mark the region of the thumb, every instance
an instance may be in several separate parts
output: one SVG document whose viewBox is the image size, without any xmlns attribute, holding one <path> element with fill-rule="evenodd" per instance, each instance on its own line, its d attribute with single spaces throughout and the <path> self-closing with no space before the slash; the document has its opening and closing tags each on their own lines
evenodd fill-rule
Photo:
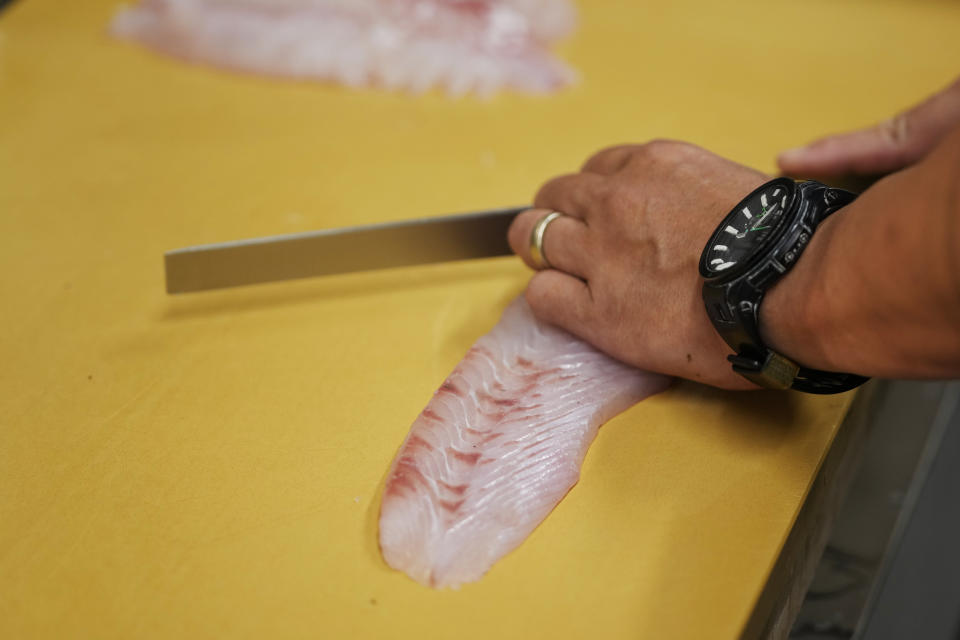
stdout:
<svg viewBox="0 0 960 640">
<path fill-rule="evenodd" d="M 960 78 L 951 86 L 909 110 L 879 124 L 862 130 L 825 137 L 806 146 L 781 153 L 777 160 L 782 171 L 787 174 L 817 176 L 832 176 L 848 174 L 872 175 L 893 172 L 913 164 L 921 159 L 954 127 L 960 124 Z"/>
</svg>

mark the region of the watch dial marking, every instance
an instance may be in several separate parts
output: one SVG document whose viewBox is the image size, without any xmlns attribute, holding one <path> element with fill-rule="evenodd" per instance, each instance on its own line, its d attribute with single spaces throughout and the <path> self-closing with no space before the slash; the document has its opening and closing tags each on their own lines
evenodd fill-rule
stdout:
<svg viewBox="0 0 960 640">
<path fill-rule="evenodd" d="M 719 276 L 721 272 L 731 271 L 723 277 L 735 277 L 754 262 L 778 236 L 789 213 L 787 208 L 797 188 L 785 180 L 778 180 L 771 185 L 762 187 L 743 200 L 737 208 L 730 212 L 714 233 L 700 262 L 700 268 L 705 277 L 709 275 Z"/>
<path fill-rule="evenodd" d="M 735 271 L 743 265 L 748 265 L 770 243 L 785 219 L 790 198 L 795 189 L 781 180 L 774 185 L 761 189 L 743 202 L 739 207 L 729 214 L 725 222 L 721 223 L 710 242 L 708 251 L 702 262 L 703 272 L 715 274 L 728 270 Z"/>
</svg>

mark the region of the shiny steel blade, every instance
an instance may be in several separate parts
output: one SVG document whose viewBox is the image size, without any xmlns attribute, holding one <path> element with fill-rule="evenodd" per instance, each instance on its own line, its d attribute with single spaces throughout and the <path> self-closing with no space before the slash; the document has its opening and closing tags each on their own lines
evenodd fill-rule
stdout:
<svg viewBox="0 0 960 640">
<path fill-rule="evenodd" d="M 508 227 L 516 214 L 528 208 L 523 206 L 456 215 L 284 235 L 189 247 L 170 251 L 164 255 L 167 293 L 181 293 L 323 275 L 511 254 L 506 237 Z"/>
</svg>

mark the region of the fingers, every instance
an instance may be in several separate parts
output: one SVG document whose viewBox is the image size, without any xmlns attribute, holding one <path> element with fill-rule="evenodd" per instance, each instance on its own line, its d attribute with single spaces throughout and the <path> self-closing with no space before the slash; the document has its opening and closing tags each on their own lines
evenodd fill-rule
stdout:
<svg viewBox="0 0 960 640">
<path fill-rule="evenodd" d="M 584 282 L 567 274 L 554 270 L 545 270 L 534 275 L 527 287 L 525 297 L 533 312 L 538 318 L 564 329 L 588 341 L 593 313 L 593 304 L 589 286 Z"/>
<path fill-rule="evenodd" d="M 920 160 L 954 127 L 960 124 L 960 79 L 950 87 L 910 110 L 882 123 L 866 129 L 827 137 L 816 141 L 804 147 L 783 152 L 778 158 L 779 167 L 787 174 L 814 176 L 828 176 L 848 174 L 880 174 L 899 170 Z"/>
<path fill-rule="evenodd" d="M 915 162 L 922 154 L 911 137 L 907 113 L 868 129 L 828 137 L 818 140 L 803 148 L 784 151 L 778 158 L 779 167 L 787 174 L 815 176 L 829 176 L 849 174 L 861 174 L 866 175 L 893 172 Z"/>
<path fill-rule="evenodd" d="M 551 267 L 585 280 L 589 274 L 587 242 L 587 228 L 581 220 L 570 216 L 564 215 L 550 222 L 544 233 L 542 251 Z M 534 269 L 541 269 L 542 265 L 536 264 L 531 255 L 531 235 L 536 224 L 552 211 L 543 209 L 530 209 L 519 214 L 514 220 L 508 232 L 508 241 L 513 251 L 524 260 L 527 265 Z"/>
<path fill-rule="evenodd" d="M 535 197 L 534 204 L 536 208 L 553 210 L 579 219 L 589 223 L 591 211 L 595 211 L 603 199 L 608 187 L 608 181 L 606 177 L 591 173 L 577 173 L 557 177 L 544 184 Z"/>
<path fill-rule="evenodd" d="M 615 174 L 623 168 L 628 162 L 631 156 L 636 150 L 638 145 L 628 144 L 606 148 L 596 153 L 587 160 L 581 168 L 581 172 L 594 173 L 607 176 Z"/>
<path fill-rule="evenodd" d="M 604 202 L 608 178 L 592 173 L 577 173 L 557 177 L 544 184 L 534 198 L 534 209 L 523 212 L 515 218 L 508 233 L 508 240 L 512 249 L 530 268 L 541 269 L 543 265 L 534 260 L 531 254 L 531 235 L 537 223 L 554 210 L 562 215 L 550 223 L 542 233 L 542 253 L 551 267 L 585 280 L 589 279 L 591 262 L 590 257 L 588 218 Z"/>
</svg>

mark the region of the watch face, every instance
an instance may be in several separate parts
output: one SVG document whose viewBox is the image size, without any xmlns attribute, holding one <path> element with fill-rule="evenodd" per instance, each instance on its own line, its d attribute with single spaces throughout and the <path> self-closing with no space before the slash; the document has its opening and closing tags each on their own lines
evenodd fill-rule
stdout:
<svg viewBox="0 0 960 640">
<path fill-rule="evenodd" d="M 795 188 L 794 181 L 787 179 L 778 179 L 767 184 L 754 192 L 731 212 L 713 235 L 701 261 L 701 274 L 705 277 L 717 276 L 737 267 L 746 265 L 778 230 L 791 203 Z"/>
</svg>

